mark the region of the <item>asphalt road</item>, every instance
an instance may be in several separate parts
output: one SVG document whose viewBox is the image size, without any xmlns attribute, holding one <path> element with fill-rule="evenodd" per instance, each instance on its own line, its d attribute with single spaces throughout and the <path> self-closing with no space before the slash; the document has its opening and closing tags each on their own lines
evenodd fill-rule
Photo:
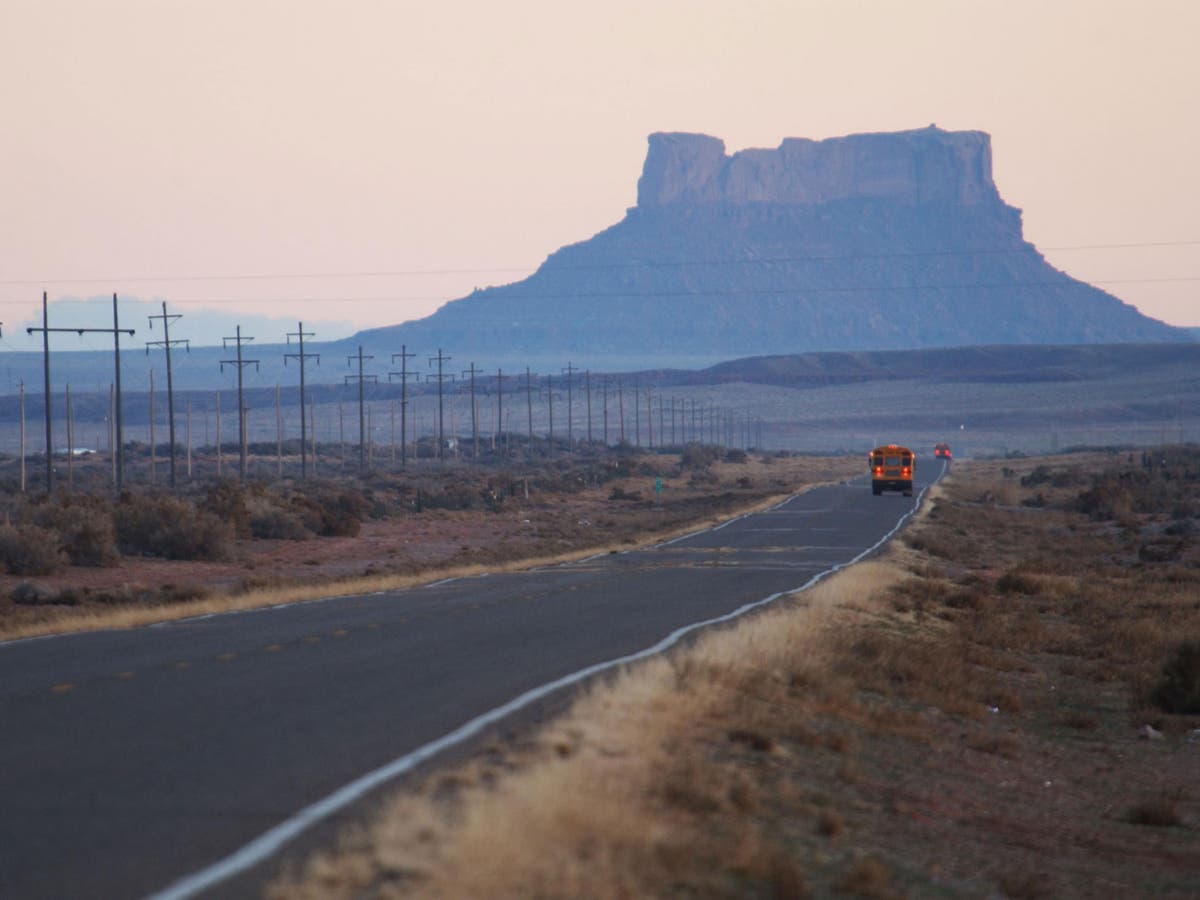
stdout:
<svg viewBox="0 0 1200 900">
<path fill-rule="evenodd" d="M 282 842 L 345 801 L 345 786 L 358 783 L 362 793 L 413 763 L 470 734 L 470 726 L 501 716 L 514 698 L 535 699 L 547 683 L 568 683 L 589 667 L 646 650 L 689 624 L 724 616 L 746 605 L 804 585 L 817 574 L 849 561 L 883 540 L 914 507 L 914 500 L 894 494 L 874 498 L 866 482 L 812 489 L 769 511 L 667 544 L 537 571 L 456 580 L 407 591 L 332 599 L 122 631 L 74 635 L 0 644 L 0 898 L 40 898 L 222 895 L 226 877 L 273 854 L 264 832 Z M 917 469 L 928 481 L 943 471 L 932 459 Z M 342 797 L 314 811 L 312 805 L 331 795 Z"/>
</svg>

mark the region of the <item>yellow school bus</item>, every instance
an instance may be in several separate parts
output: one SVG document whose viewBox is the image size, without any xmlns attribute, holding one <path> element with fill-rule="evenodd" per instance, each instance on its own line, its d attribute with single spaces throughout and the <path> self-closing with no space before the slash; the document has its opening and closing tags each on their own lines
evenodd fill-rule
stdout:
<svg viewBox="0 0 1200 900">
<path fill-rule="evenodd" d="M 869 462 L 873 494 L 877 496 L 882 494 L 885 490 L 902 492 L 903 496 L 912 496 L 913 489 L 914 455 L 910 449 L 893 443 L 875 448 L 869 455 Z"/>
</svg>

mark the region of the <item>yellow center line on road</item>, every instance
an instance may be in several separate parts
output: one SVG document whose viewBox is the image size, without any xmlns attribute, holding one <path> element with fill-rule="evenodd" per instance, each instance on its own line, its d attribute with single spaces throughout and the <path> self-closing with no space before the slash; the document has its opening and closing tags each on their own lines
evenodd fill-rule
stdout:
<svg viewBox="0 0 1200 900">
<path fill-rule="evenodd" d="M 124 672 L 117 673 L 115 677 L 121 680 L 129 680 L 135 677 L 135 673 L 132 671 L 122 671 Z"/>
<path fill-rule="evenodd" d="M 188 668 L 193 664 L 187 660 L 176 662 L 174 666 L 177 669 L 184 669 Z"/>
<path fill-rule="evenodd" d="M 283 649 L 282 645 L 278 644 L 272 644 L 266 646 L 263 648 L 265 652 L 278 652 Z"/>
<path fill-rule="evenodd" d="M 52 692 L 58 694 L 64 694 L 74 690 L 76 685 L 72 683 L 63 683 L 52 686 L 51 690 Z"/>
<path fill-rule="evenodd" d="M 320 637 L 316 636 L 307 636 L 302 639 L 306 643 L 312 644 L 320 642 Z"/>
<path fill-rule="evenodd" d="M 341 637 L 346 636 L 349 632 L 345 629 L 337 629 L 332 632 L 333 636 Z"/>
<path fill-rule="evenodd" d="M 217 654 L 215 658 L 220 661 L 228 661 L 232 660 L 236 658 L 237 654 L 232 652 L 226 652 L 224 653 Z"/>
</svg>

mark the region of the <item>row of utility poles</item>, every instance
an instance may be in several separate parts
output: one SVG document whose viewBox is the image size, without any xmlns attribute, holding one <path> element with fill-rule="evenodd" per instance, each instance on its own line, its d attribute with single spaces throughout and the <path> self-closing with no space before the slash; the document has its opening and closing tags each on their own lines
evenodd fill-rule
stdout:
<svg viewBox="0 0 1200 900">
<path fill-rule="evenodd" d="M 52 327 L 49 322 L 47 293 L 43 292 L 42 325 L 26 331 L 43 335 L 46 445 L 46 491 L 54 491 L 50 349 L 49 338 L 51 333 L 111 333 L 114 341 L 114 390 L 110 401 L 113 423 L 114 482 L 118 495 L 123 488 L 125 468 L 120 354 L 122 333 L 133 337 L 135 330 L 120 326 L 117 295 L 113 294 L 113 327 Z M 687 428 L 687 401 L 679 401 L 680 431 L 683 441 L 704 441 L 734 443 L 742 436 L 747 447 L 753 443 L 750 418 L 736 419 L 726 411 L 719 417 L 717 407 L 691 401 L 691 429 Z M 156 321 L 162 323 L 163 339 L 146 342 L 146 353 L 159 346 L 164 350 L 167 376 L 169 443 L 169 480 L 172 490 L 177 486 L 175 413 L 172 350 L 180 346 L 190 353 L 189 340 L 171 338 L 171 326 L 183 316 L 169 313 L 164 301 L 161 314 L 148 316 L 151 331 Z M 227 366 L 236 369 L 240 478 L 247 476 L 248 443 L 244 372 L 249 365 L 259 369 L 260 360 L 247 358 L 243 351 L 255 338 L 243 335 L 239 324 L 234 336 L 222 339 L 224 347 L 235 351 L 232 358 L 219 360 L 222 372 Z M 286 333 L 287 345 L 296 339 L 298 351 L 284 353 L 284 363 L 299 363 L 301 479 L 308 477 L 309 416 L 306 371 L 310 359 L 320 363 L 320 354 L 305 351 L 305 339 L 316 336 L 299 322 L 297 331 Z M 425 373 L 425 384 L 436 384 L 437 404 L 436 428 L 437 458 L 444 460 L 448 444 L 445 427 L 445 385 L 458 377 L 446 369 L 452 359 L 440 349 L 426 360 L 431 371 Z M 365 371 L 366 362 L 375 359 L 360 346 L 357 353 L 346 357 L 348 366 L 357 360 L 357 373 L 345 375 L 345 384 L 357 383 L 359 410 L 359 465 L 362 470 L 369 468 L 365 385 L 378 382 L 379 376 Z M 399 359 L 400 370 L 387 372 L 388 381 L 400 378 L 401 468 L 408 466 L 409 381 L 420 382 L 420 373 L 411 371 L 408 362 L 416 356 L 403 344 L 399 353 L 390 354 L 393 367 Z M 476 397 L 478 380 L 491 378 L 473 362 L 460 374 L 470 393 L 472 454 L 479 457 L 479 410 Z M 567 398 L 566 433 L 568 449 L 574 451 L 574 391 L 580 370 L 570 362 L 560 373 L 565 376 Z M 528 442 L 534 443 L 534 374 L 527 366 L 524 373 Z M 593 444 L 593 388 L 590 370 L 582 372 L 586 403 L 586 442 Z M 505 378 L 518 378 L 496 370 L 496 431 L 503 435 Z M 545 377 L 549 446 L 554 444 L 554 379 L 549 373 Z M 626 443 L 625 389 L 621 377 L 616 378 L 620 444 Z M 614 381 L 607 377 L 601 379 L 603 403 L 603 445 L 609 446 L 609 390 Z M 641 390 L 634 383 L 634 445 L 641 446 Z M 649 386 L 645 390 L 648 445 L 654 448 L 653 395 Z M 666 403 L 659 393 L 659 447 L 667 445 Z M 670 445 L 676 442 L 677 397 L 670 397 Z M 68 417 L 68 454 L 74 452 Z M 218 441 L 220 430 L 220 409 L 217 395 Z M 151 441 L 153 445 L 153 404 L 151 408 Z M 282 443 L 281 423 L 277 421 L 277 432 Z"/>
</svg>

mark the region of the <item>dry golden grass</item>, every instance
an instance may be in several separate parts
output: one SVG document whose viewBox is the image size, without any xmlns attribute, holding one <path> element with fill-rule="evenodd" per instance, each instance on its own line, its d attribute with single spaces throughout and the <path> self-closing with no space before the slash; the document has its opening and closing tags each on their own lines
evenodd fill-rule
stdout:
<svg viewBox="0 0 1200 900">
<path fill-rule="evenodd" d="M 272 890 L 276 897 L 351 897 L 366 889 L 381 897 L 402 893 L 436 897 L 636 897 L 652 895 L 660 884 L 685 885 L 704 896 L 737 896 L 739 883 L 754 883 L 781 896 L 806 896 L 806 877 L 754 819 L 777 799 L 761 783 L 720 760 L 726 753 L 769 761 L 789 758 L 793 747 L 819 747 L 822 752 L 843 756 L 853 749 L 845 735 L 812 726 L 812 714 L 857 707 L 851 688 L 823 675 L 828 649 L 822 639 L 842 615 L 840 607 L 862 602 L 903 577 L 896 565 L 872 560 L 838 574 L 805 593 L 805 605 L 761 613 L 737 628 L 704 634 L 688 652 L 651 660 L 607 683 L 593 686 L 564 719 L 538 737 L 535 747 L 502 765 L 519 771 L 499 776 L 492 763 L 476 763 L 457 775 L 451 792 L 436 778 L 415 794 L 400 795 L 370 832 L 356 832 L 334 856 L 317 856 L 303 875 L 287 879 Z M 827 809 L 812 811 L 810 828 L 830 838 L 841 831 L 841 812 Z"/>
<path fill-rule="evenodd" d="M 454 772 L 437 774 L 394 798 L 380 818 L 271 886 L 272 897 L 737 897 L 870 896 L 1193 896 L 1200 883 L 1198 761 L 1185 737 L 1200 721 L 1149 709 L 1150 690 L 1181 635 L 1200 633 L 1197 581 L 1184 565 L 1139 563 L 1127 532 L 1091 524 L 1063 505 L 1024 506 L 1050 482 L 1021 486 L 1030 461 L 960 466 L 927 511 L 885 556 L 842 571 L 795 599 L 699 637 L 692 647 L 646 662 L 588 690 L 565 716 L 517 746 L 492 745 Z M 1160 741 L 1137 741 L 1136 728 L 1150 720 L 1167 735 Z M 1075 476 L 1062 476 L 1056 502 L 1069 500 Z"/>
</svg>

